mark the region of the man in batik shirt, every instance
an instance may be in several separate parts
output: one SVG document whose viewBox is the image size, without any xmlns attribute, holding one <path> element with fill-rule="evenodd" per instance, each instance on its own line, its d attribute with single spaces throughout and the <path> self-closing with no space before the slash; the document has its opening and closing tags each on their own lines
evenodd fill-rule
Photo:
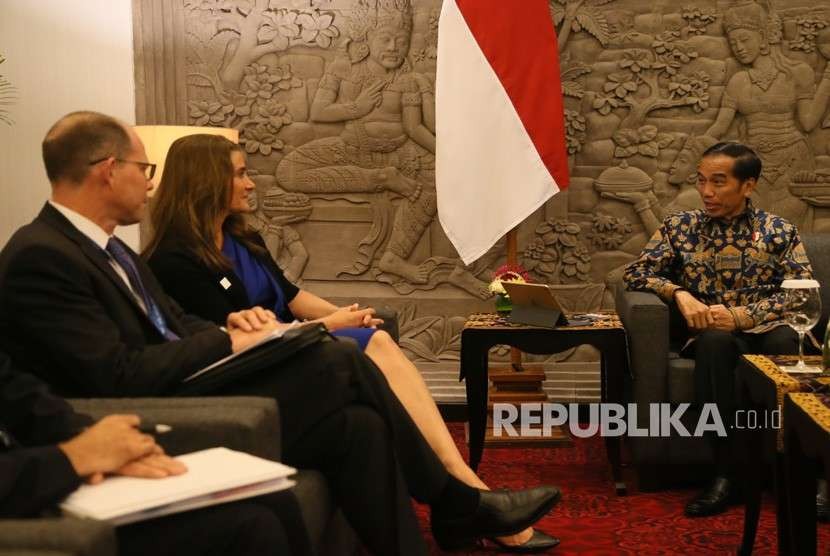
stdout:
<svg viewBox="0 0 830 556">
<path fill-rule="evenodd" d="M 781 286 L 783 279 L 811 279 L 811 267 L 795 226 L 784 219 L 755 208 L 749 199 L 761 172 L 762 162 L 751 149 L 738 143 L 719 143 L 704 151 L 698 167 L 697 187 L 705 209 L 678 213 L 668 217 L 650 240 L 637 260 L 625 267 L 624 279 L 628 290 L 653 292 L 669 304 L 674 304 L 685 319 L 692 341 L 684 349 L 683 354 L 695 358 L 695 378 L 696 398 L 699 403 L 715 403 L 728 430 L 735 414 L 735 368 L 742 353 L 790 354 L 798 351 L 798 337 L 781 319 L 784 307 Z M 716 465 L 716 476 L 713 483 L 685 506 L 686 515 L 695 517 L 715 514 L 725 510 L 735 491 L 731 478 L 730 438 L 713 437 L 712 441 Z"/>
</svg>

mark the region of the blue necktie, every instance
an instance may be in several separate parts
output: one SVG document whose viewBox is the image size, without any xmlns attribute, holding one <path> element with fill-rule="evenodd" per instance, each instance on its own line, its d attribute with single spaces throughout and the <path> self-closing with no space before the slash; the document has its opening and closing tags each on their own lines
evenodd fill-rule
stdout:
<svg viewBox="0 0 830 556">
<path fill-rule="evenodd" d="M 155 327 L 167 340 L 178 340 L 179 336 L 169 329 L 162 313 L 159 307 L 155 301 L 146 290 L 144 286 L 134 262 L 124 246 L 116 238 L 112 237 L 107 241 L 106 250 L 113 258 L 116 262 L 125 272 L 134 292 L 140 296 L 144 303 L 148 316 Z"/>
</svg>

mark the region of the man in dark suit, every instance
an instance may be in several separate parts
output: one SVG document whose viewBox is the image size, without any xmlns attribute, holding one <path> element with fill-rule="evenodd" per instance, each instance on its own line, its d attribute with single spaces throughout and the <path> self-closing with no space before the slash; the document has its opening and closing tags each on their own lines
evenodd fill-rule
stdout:
<svg viewBox="0 0 830 556">
<path fill-rule="evenodd" d="M 153 438 L 138 431 L 139 417 L 132 415 L 111 415 L 94 424 L 89 417 L 75 413 L 65 401 L 50 394 L 43 383 L 31 376 L 14 370 L 6 354 L 0 353 L 0 518 L 30 518 L 58 502 L 78 487 L 82 481 L 100 482 L 105 474 L 152 478 L 159 478 L 187 472 L 182 464 L 166 456 Z M 209 555 L 242 554 L 252 556 L 289 554 L 288 544 L 281 522 L 268 507 L 253 501 L 245 501 L 176 515 L 117 528 L 116 533 L 121 555 Z"/>
<path fill-rule="evenodd" d="M 245 311 L 228 316 L 227 331 L 185 313 L 163 292 L 145 263 L 112 234 L 116 226 L 138 223 L 145 207 L 155 166 L 149 162 L 138 135 L 121 123 L 103 114 L 83 112 L 66 115 L 51 128 L 43 142 L 44 163 L 52 186 L 52 198 L 33 222 L 17 231 L 0 254 L 0 334 L 13 354 L 65 395 L 130 396 L 174 394 L 182 379 L 201 367 L 252 344 L 277 325 L 260 311 Z M 353 345 L 341 342 L 322 342 L 305 349 L 279 368 L 262 370 L 216 393 L 271 395 L 278 400 L 282 417 L 285 461 L 295 466 L 320 469 L 331 482 L 336 498 L 361 539 L 371 551 L 384 554 L 424 553 L 425 549 L 408 495 L 431 505 L 433 534 L 442 547 L 465 546 L 479 537 L 516 534 L 543 516 L 560 497 L 557 489 L 550 487 L 492 493 L 475 490 L 449 475 L 396 398 L 378 369 Z"/>
</svg>

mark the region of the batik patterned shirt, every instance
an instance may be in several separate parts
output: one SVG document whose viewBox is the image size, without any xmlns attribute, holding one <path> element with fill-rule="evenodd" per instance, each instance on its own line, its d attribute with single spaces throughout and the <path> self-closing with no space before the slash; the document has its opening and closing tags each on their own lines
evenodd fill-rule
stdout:
<svg viewBox="0 0 830 556">
<path fill-rule="evenodd" d="M 709 217 L 701 210 L 682 212 L 668 216 L 649 241 L 638 258 L 625 268 L 624 279 L 628 290 L 653 292 L 668 303 L 672 301 L 675 291 L 682 288 L 707 305 L 724 304 L 733 315 L 738 329 L 761 331 L 782 317 L 784 306 L 781 284 L 784 279 L 812 279 L 811 267 L 796 227 L 784 219 L 755 208 L 749 202 L 746 211 L 731 221 Z"/>
</svg>

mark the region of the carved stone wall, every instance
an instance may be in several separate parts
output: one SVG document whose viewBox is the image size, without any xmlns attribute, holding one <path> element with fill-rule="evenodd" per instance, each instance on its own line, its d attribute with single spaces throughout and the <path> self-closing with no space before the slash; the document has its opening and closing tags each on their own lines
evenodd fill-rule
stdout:
<svg viewBox="0 0 830 556">
<path fill-rule="evenodd" d="M 17 102 L 17 88 L 2 74 L 0 74 L 0 124 L 9 126 L 13 125 L 14 121 L 11 116 L 9 107 Z M 0 53 L 0 65 L 7 59 Z"/>
<path fill-rule="evenodd" d="M 134 0 L 137 122 L 236 126 L 259 185 L 255 222 L 267 238 L 272 253 L 297 283 L 336 302 L 359 299 L 400 309 L 402 346 L 417 363 L 456 370 L 460 330 L 466 313 L 493 307 L 486 289 L 494 268 L 503 262 L 503 244 L 468 268 L 461 263 L 436 221 L 433 140 L 435 64 L 439 0 L 162 0 Z M 557 285 L 565 305 L 588 311 L 610 306 L 612 297 L 606 285 L 619 277 L 621 266 L 635 257 L 667 212 L 701 206 L 694 185 L 696 163 L 701 151 L 721 138 L 739 139 L 755 146 L 766 165 L 755 202 L 795 221 L 803 230 L 830 231 L 830 118 L 827 114 L 830 78 L 824 79 L 830 48 L 830 1 L 798 0 L 769 4 L 705 0 L 550 0 L 551 12 L 559 35 L 572 184 L 519 227 L 520 261 L 537 280 Z M 597 360 L 592 350 L 576 350 L 549 358 L 550 362 Z"/>
</svg>

